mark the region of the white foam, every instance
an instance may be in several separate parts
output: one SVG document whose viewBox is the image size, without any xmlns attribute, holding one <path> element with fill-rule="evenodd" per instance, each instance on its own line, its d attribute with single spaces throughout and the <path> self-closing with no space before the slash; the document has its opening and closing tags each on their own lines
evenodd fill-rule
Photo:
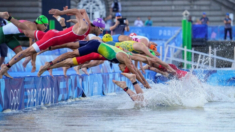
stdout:
<svg viewBox="0 0 235 132">
<path fill-rule="evenodd" d="M 216 86 L 211 86 L 207 84 L 202 83 L 194 76 L 190 73 L 188 73 L 186 77 L 181 80 L 172 80 L 170 81 L 166 84 L 151 84 L 152 89 L 146 90 L 144 92 L 144 96 L 148 107 L 155 107 L 160 105 L 167 106 L 172 106 L 193 107 L 203 107 L 207 102 L 214 101 L 227 101 L 231 102 L 235 101 L 235 89 L 230 87 L 226 87 L 226 88 L 220 86 L 214 87 Z"/>
</svg>

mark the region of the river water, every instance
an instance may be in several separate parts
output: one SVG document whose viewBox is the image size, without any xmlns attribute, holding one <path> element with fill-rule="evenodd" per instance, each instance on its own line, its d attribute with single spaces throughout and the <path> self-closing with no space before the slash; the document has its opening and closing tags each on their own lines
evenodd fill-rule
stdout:
<svg viewBox="0 0 235 132">
<path fill-rule="evenodd" d="M 125 131 L 132 132 L 136 131 L 145 132 L 149 131 L 170 132 L 235 132 L 235 87 L 211 86 L 200 82 L 194 77 L 190 76 L 180 81 L 178 80 L 173 80 L 165 84 L 151 84 L 152 89 L 144 90 L 145 102 L 133 102 L 125 92 L 113 93 L 106 96 L 99 96 L 79 99 L 60 103 L 55 105 L 28 109 L 21 111 L 15 111 L 8 113 L 0 113 L 0 131 L 3 132 L 41 132 L 69 132 L 78 131 L 82 132 L 86 131 L 97 132 L 120 132 Z"/>
</svg>

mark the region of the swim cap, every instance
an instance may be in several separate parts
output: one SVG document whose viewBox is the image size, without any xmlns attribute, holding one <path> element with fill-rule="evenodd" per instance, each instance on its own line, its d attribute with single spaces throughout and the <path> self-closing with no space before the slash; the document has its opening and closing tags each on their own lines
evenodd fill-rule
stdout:
<svg viewBox="0 0 235 132">
<path fill-rule="evenodd" d="M 109 34 L 105 34 L 102 38 L 103 42 L 108 42 L 113 41 L 113 39 L 111 35 Z"/>
<path fill-rule="evenodd" d="M 136 36 L 138 35 L 135 33 L 131 33 L 129 36 L 129 37 Z"/>
<path fill-rule="evenodd" d="M 41 15 L 34 21 L 38 24 L 48 24 L 48 18 L 46 16 L 42 15 Z"/>
<path fill-rule="evenodd" d="M 101 28 L 105 28 L 105 23 L 102 18 L 96 18 L 95 21 L 94 19 L 92 24 L 96 26 Z"/>
<path fill-rule="evenodd" d="M 157 51 L 156 46 L 157 45 L 152 44 L 151 43 L 149 48 L 154 51 Z"/>
<path fill-rule="evenodd" d="M 149 49 L 149 52 L 153 55 L 155 56 L 155 52 L 153 50 Z"/>
</svg>

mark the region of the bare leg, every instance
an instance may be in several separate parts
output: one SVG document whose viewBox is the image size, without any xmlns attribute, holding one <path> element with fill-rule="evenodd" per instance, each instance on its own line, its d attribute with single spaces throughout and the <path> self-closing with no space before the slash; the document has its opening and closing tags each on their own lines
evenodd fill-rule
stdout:
<svg viewBox="0 0 235 132">
<path fill-rule="evenodd" d="M 141 72 L 138 70 L 137 69 L 138 76 L 140 76 L 145 83 L 146 85 L 144 86 L 148 89 L 152 87 L 149 86 L 149 84 L 143 76 Z"/>
<path fill-rule="evenodd" d="M 154 56 L 151 54 L 146 46 L 140 43 L 134 43 L 133 46 L 134 49 L 138 51 L 141 51 L 145 54 L 152 58 L 153 58 L 155 63 L 159 63 L 160 64 L 168 70 L 170 72 L 175 73 L 177 72 L 173 69 L 166 63 L 162 61 L 158 58 L 155 56 Z"/>
<path fill-rule="evenodd" d="M 52 69 L 62 67 L 67 67 L 74 66 L 74 64 L 72 58 L 68 58 L 70 59 L 67 59 L 58 63 L 57 63 L 52 66 L 51 67 L 49 62 L 46 62 L 44 66 L 47 66 L 51 68 L 49 69 Z M 48 69 L 43 69 L 43 66 L 41 66 L 39 71 L 37 75 L 39 76 L 37 77 L 40 77 L 42 73 L 46 71 Z"/>
<path fill-rule="evenodd" d="M 143 67 L 142 62 L 140 62 L 140 68 L 145 75 L 145 71 Z"/>
<path fill-rule="evenodd" d="M 5 57 L 0 57 L 0 65 L 2 65 L 5 59 Z"/>
<path fill-rule="evenodd" d="M 35 40 L 34 34 L 35 30 L 32 30 L 23 23 L 22 23 L 17 20 L 13 18 L 12 17 L 11 21 L 15 26 L 23 31 L 26 36 L 30 38 L 34 38 Z M 0 17 L 6 19 L 10 18 L 9 17 L 9 16 L 8 12 L 0 12 Z"/>
<path fill-rule="evenodd" d="M 26 58 L 22 65 L 23 65 L 23 66 L 25 69 L 30 60 L 32 60 L 31 63 L 31 64 L 33 67 L 31 72 L 35 72 L 36 68 L 36 63 L 35 65 L 36 61 L 36 56 L 48 50 L 48 49 L 44 50 L 43 50 L 37 53 L 33 54 L 33 55 Z"/>
<path fill-rule="evenodd" d="M 32 70 L 31 71 L 32 73 L 36 71 L 36 63 L 35 65 L 36 61 L 36 58 L 37 54 L 36 53 L 32 55 L 31 66 L 32 64 Z"/>
<path fill-rule="evenodd" d="M 132 73 L 137 75 L 138 82 L 139 81 L 145 86 L 147 85 L 145 83 L 139 75 L 138 77 L 137 69 L 133 66 L 131 65 L 133 65 L 129 57 L 125 54 L 121 52 L 120 52 L 116 54 L 117 61 L 118 59 L 120 63 L 121 62 L 126 65 L 126 66 L 130 71 Z"/>
<path fill-rule="evenodd" d="M 149 65 L 145 65 L 143 68 L 146 70 L 147 69 L 161 74 L 165 77 L 168 77 L 169 75 L 169 73 L 167 72 L 162 71 L 154 67 L 150 67 Z"/>
<path fill-rule="evenodd" d="M 118 38 L 119 42 L 128 41 L 132 41 L 132 38 L 128 36 L 124 35 L 120 35 Z"/>
<path fill-rule="evenodd" d="M 48 71 L 50 75 L 50 76 L 54 77 L 52 73 L 52 69 L 49 69 Z"/>
<path fill-rule="evenodd" d="M 65 77 L 67 77 L 67 70 L 71 67 L 63 67 L 63 72 Z"/>
<path fill-rule="evenodd" d="M 68 52 L 61 55 L 54 60 L 52 61 L 53 65 L 57 65 L 55 64 L 60 63 L 56 68 L 59 67 L 63 67 L 67 64 L 62 63 L 61 65 L 60 61 L 61 62 L 64 60 L 71 58 L 71 62 L 72 62 L 72 58 L 74 57 L 78 57 L 79 55 L 79 51 L 77 50 L 72 51 L 74 52 Z M 52 68 L 53 69 L 54 67 L 51 66 L 50 63 L 46 62 L 44 66 L 40 67 L 40 71 L 38 72 L 38 76 L 39 76 L 45 71 L 48 69 Z"/>
<path fill-rule="evenodd" d="M 5 57 L 0 57 L 0 65 L 2 66 L 4 65 L 2 65 L 5 59 Z M 14 78 L 12 77 L 11 77 L 6 71 L 4 75 L 10 78 Z"/>
<path fill-rule="evenodd" d="M 36 53 L 36 52 L 32 46 L 30 46 L 30 47 L 23 51 L 21 51 L 14 56 L 8 63 L 9 66 L 11 66 L 18 62 L 19 61 L 23 58 L 31 55 L 34 53 Z M 7 72 L 9 68 L 8 69 L 7 65 L 3 65 L 3 67 L 1 69 L 0 74 L 0 78 L 2 78 L 2 75 L 6 73 Z"/>
<path fill-rule="evenodd" d="M 89 67 L 88 68 L 96 66 L 103 63 L 105 61 L 96 60 L 95 60 L 88 62 L 84 63 L 84 65 L 82 65 L 82 69 L 83 68 Z"/>
<path fill-rule="evenodd" d="M 27 56 L 22 64 L 25 69 L 27 65 L 30 61 L 32 57 L 30 55 L 28 58 Z"/>
<path fill-rule="evenodd" d="M 77 74 L 80 75 L 79 71 L 82 65 L 77 65 L 79 66 L 73 67 Z"/>
<path fill-rule="evenodd" d="M 126 92 L 130 97 L 133 101 L 139 100 L 138 99 L 136 95 L 136 93 L 135 93 L 130 89 L 129 88 Z M 127 87 L 126 82 L 122 81 L 118 81 L 114 80 L 113 81 L 115 84 L 123 89 L 125 89 Z"/>
<path fill-rule="evenodd" d="M 136 75 L 134 74 L 125 73 L 121 73 L 121 74 L 129 79 L 132 83 L 136 82 Z M 143 93 L 142 89 L 141 88 L 138 84 L 135 84 L 134 87 L 136 91 L 137 94 Z"/>
</svg>

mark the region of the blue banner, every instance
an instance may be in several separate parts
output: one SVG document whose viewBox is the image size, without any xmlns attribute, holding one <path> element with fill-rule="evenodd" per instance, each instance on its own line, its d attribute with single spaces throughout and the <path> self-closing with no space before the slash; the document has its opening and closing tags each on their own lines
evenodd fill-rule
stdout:
<svg viewBox="0 0 235 132">
<path fill-rule="evenodd" d="M 133 32 L 137 34 L 138 35 L 145 36 L 149 38 L 151 40 L 167 40 L 171 38 L 181 27 L 130 27 L 130 31 L 129 32 L 125 32 L 125 35 L 128 35 Z M 205 30 L 204 32 L 205 28 L 206 30 L 205 25 L 193 25 L 193 27 L 199 27 L 199 28 L 194 30 L 195 33 L 193 33 L 195 39 L 195 37 L 199 37 L 200 38 L 204 36 L 207 36 L 208 40 L 224 40 L 224 26 L 208 26 L 206 32 Z M 235 29 L 233 26 L 232 31 L 233 38 L 235 38 Z M 229 39 L 229 33 L 227 33 L 227 39 Z M 199 33 L 201 32 L 202 34 Z"/>
<path fill-rule="evenodd" d="M 208 26 L 206 25 L 192 25 L 192 38 L 195 39 L 206 39 L 207 38 L 207 34 Z"/>
<path fill-rule="evenodd" d="M 74 99 L 82 96 L 83 93 L 86 96 L 95 96 L 100 95 L 102 96 L 109 93 L 118 92 L 123 90 L 115 85 L 112 80 L 122 81 L 126 81 L 128 88 L 133 89 L 132 83 L 125 77 L 120 74 L 120 72 L 116 73 L 102 73 L 87 75 L 77 76 L 79 75 L 70 75 L 66 77 L 62 75 L 58 75 L 53 77 L 48 76 L 38 77 L 25 77 L 10 79 L 0 79 L 0 112 L 7 109 L 14 110 L 19 110 L 27 108 L 54 104 L 60 101 L 65 101 L 69 99 Z M 153 79 L 156 73 L 151 71 L 147 71 L 146 75 L 146 79 Z"/>
<path fill-rule="evenodd" d="M 151 40 L 167 40 L 171 38 L 171 37 L 177 33 L 177 31 L 182 27 L 130 27 L 130 31 L 128 32 L 124 32 L 126 33 L 124 34 L 129 36 L 130 33 L 136 33 L 137 35 L 144 36 L 150 39 Z"/>
<path fill-rule="evenodd" d="M 225 34 L 224 30 L 224 26 L 209 26 L 208 29 L 208 39 L 211 40 L 224 40 L 224 34 Z M 235 37 L 235 29 L 233 26 L 232 31 L 232 35 L 234 39 Z M 229 33 L 227 33 L 227 40 L 229 40 Z"/>
</svg>

